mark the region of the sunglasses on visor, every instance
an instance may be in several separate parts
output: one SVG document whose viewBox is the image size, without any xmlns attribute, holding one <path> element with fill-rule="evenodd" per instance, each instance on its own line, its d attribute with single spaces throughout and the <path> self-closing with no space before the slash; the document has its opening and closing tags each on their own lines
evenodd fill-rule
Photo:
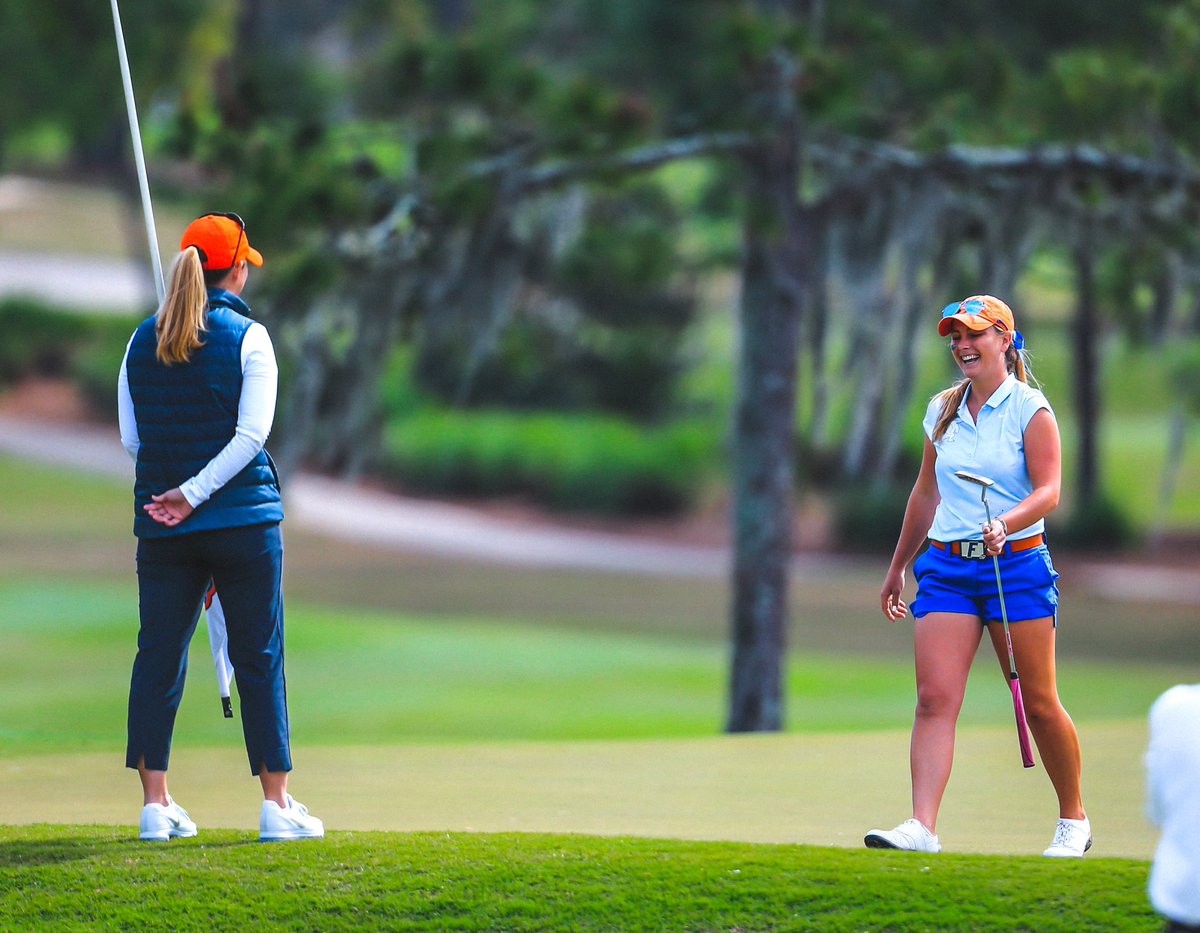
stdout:
<svg viewBox="0 0 1200 933">
<path fill-rule="evenodd" d="M 985 304 L 981 300 L 975 299 L 954 303 L 947 305 L 943 310 L 941 317 L 948 318 L 960 313 L 964 313 L 972 315 L 982 315 L 985 309 Z"/>
<path fill-rule="evenodd" d="M 943 310 L 941 315 L 943 319 L 955 316 L 960 313 L 979 316 L 983 314 L 985 306 L 984 302 L 978 299 L 973 299 L 962 302 L 949 304 Z M 1013 345 L 1018 351 L 1024 349 L 1025 343 L 1023 335 L 1015 329 L 1012 333 Z M 1009 330 L 1002 321 L 993 321 L 993 325 L 1005 331 Z"/>
</svg>

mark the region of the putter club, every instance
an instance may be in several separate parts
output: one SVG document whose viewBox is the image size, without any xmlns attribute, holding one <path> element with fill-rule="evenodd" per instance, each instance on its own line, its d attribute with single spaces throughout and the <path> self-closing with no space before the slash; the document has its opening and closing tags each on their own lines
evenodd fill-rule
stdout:
<svg viewBox="0 0 1200 933">
<path fill-rule="evenodd" d="M 1029 768 L 1034 767 L 1035 762 L 1032 751 L 1019 680 L 1011 639 L 1005 601 L 1002 586 L 999 556 L 993 554 L 993 560 L 1009 666 L 1009 684 L 1012 695 L 1019 743 L 1023 766 Z M 956 478 L 981 487 L 981 498 L 989 528 L 992 521 L 987 496 L 988 489 L 994 486 L 994 480 L 962 470 L 955 472 Z"/>
</svg>

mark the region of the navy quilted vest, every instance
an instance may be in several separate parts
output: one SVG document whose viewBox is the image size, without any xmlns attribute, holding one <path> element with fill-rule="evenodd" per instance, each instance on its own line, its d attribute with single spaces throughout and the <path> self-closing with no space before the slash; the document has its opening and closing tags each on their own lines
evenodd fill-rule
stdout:
<svg viewBox="0 0 1200 933">
<path fill-rule="evenodd" d="M 140 537 L 158 537 L 281 521 L 283 516 L 277 471 L 264 448 L 249 464 L 179 525 L 171 528 L 146 517 L 143 508 L 153 494 L 160 494 L 196 475 L 235 435 L 242 382 L 241 343 L 252 322 L 244 313 L 250 310 L 238 297 L 222 289 L 210 289 L 204 345 L 194 352 L 188 363 L 165 366 L 157 361 L 154 315 L 137 327 L 125 360 L 140 442 L 136 465 L 134 534 Z"/>
</svg>

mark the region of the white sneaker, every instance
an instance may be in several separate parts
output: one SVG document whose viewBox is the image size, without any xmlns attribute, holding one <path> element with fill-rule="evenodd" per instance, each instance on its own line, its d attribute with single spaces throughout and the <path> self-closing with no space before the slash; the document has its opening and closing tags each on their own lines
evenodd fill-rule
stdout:
<svg viewBox="0 0 1200 933">
<path fill-rule="evenodd" d="M 1059 819 L 1052 843 L 1042 854 L 1047 857 L 1060 858 L 1082 858 L 1085 852 L 1091 848 L 1093 842 L 1091 832 L 1090 821 L 1086 818 L 1082 820 Z"/>
<path fill-rule="evenodd" d="M 159 841 L 164 842 L 171 838 L 193 837 L 197 835 L 197 826 L 190 818 L 185 810 L 168 797 L 168 804 L 164 806 L 156 803 L 146 804 L 141 811 L 139 839 L 145 841 Z"/>
<path fill-rule="evenodd" d="M 286 795 L 287 806 L 282 808 L 273 801 L 267 800 L 263 802 L 260 819 L 260 841 L 264 842 L 323 838 L 324 832 L 323 821 L 309 814 L 305 806 L 294 800 L 290 795 Z"/>
<path fill-rule="evenodd" d="M 938 837 L 932 833 L 918 820 L 910 818 L 892 830 L 872 830 L 864 838 L 865 845 L 870 848 L 902 850 L 929 853 L 939 853 L 941 849 Z"/>
</svg>

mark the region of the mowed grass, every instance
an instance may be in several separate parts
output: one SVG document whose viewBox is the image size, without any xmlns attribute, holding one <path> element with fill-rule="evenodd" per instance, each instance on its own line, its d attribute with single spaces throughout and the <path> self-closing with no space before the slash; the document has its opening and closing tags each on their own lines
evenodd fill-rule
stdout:
<svg viewBox="0 0 1200 933">
<path fill-rule="evenodd" d="M 1042 859 L 847 851 L 813 847 L 523 834 L 441 834 L 332 833 L 322 843 L 258 846 L 246 834 L 224 831 L 162 845 L 138 844 L 112 829 L 75 826 L 36 826 L 5 830 L 0 847 L 0 925 L 16 929 L 136 928 L 208 931 L 261 927 L 286 930 L 583 930 L 1010 931 L 1150 931 L 1161 927 L 1145 900 L 1146 863 L 1128 859 L 1091 859 L 1069 865 Z"/>
<path fill-rule="evenodd" d="M 936 859 L 857 851 L 864 829 L 900 819 L 907 800 L 906 732 L 914 699 L 906 630 L 873 619 L 874 574 L 834 569 L 799 584 L 821 610 L 802 615 L 823 633 L 789 660 L 788 736 L 721 737 L 728 652 L 718 623 L 724 592 L 703 581 L 643 581 L 454 566 L 452 570 L 289 534 L 289 686 L 298 770 L 292 787 L 332 829 L 324 844 L 278 847 L 251 845 L 257 803 L 236 724 L 220 718 L 203 634 L 192 646 L 193 669 L 177 727 L 172 787 L 204 829 L 200 840 L 149 848 L 130 841 L 137 808 L 136 779 L 121 768 L 126 693 L 136 630 L 136 583 L 125 485 L 0 460 L 0 767 L 7 790 L 0 839 L 0 926 L 235 928 L 255 918 L 284 929 L 1038 929 L 1154 929 L 1144 894 L 1146 861 L 1092 857 L 1081 866 L 1048 865 L 1038 859 L 949 856 Z M 1102 851 L 1147 857 L 1153 838 L 1140 813 L 1144 710 L 1166 685 L 1195 676 L 1186 663 L 1076 661 L 1062 668 L 1063 693 L 1086 738 Z M 1043 771 L 1017 767 L 1008 700 L 993 659 L 977 664 L 963 719 L 962 756 L 939 828 L 952 850 L 969 851 L 983 810 L 990 841 L 1009 831 L 995 851 L 1036 853 L 1047 841 L 1054 806 Z M 348 587 L 332 579 L 348 553 L 371 570 Z M 506 579 L 497 617 L 482 613 L 491 580 Z M 421 610 L 410 609 L 396 575 L 421 592 Z M 745 840 L 822 840 L 823 847 L 735 842 Z M 386 822 L 405 833 L 346 832 Z M 58 820 L 117 826 L 16 826 Z M 856 623 L 885 635 L 848 634 Z M 415 831 L 479 829 L 478 834 Z"/>
<path fill-rule="evenodd" d="M 642 738 L 713 735 L 722 728 L 727 668 L 727 580 L 674 580 L 441 562 L 302 535 L 286 524 L 289 664 L 293 718 L 304 743 Z M 56 749 L 66 740 L 83 751 L 122 742 L 124 704 L 138 623 L 128 484 L 0 458 L 0 632 L 7 650 L 0 654 L 0 756 Z M 887 625 L 876 610 L 879 566 L 868 562 L 817 566 L 794 579 L 787 719 L 791 731 L 856 731 L 906 727 L 914 702 L 909 625 Z M 1194 678 L 1199 639 L 1193 606 L 1162 604 L 1146 608 L 1066 591 L 1060 650 L 1062 691 L 1075 717 L 1085 719 L 1142 718 L 1154 696 L 1171 683 Z M 189 742 L 228 742 L 230 729 L 213 715 L 215 685 L 202 631 L 193 644 L 193 671 L 178 733 Z M 1008 721 L 1007 692 L 995 689 L 998 669 L 984 647 L 963 722 L 992 725 Z"/>
<path fill-rule="evenodd" d="M 727 604 L 723 581 L 677 581 L 428 563 L 299 536 L 299 565 L 289 556 L 288 671 L 293 727 L 300 746 L 700 738 L 721 733 L 729 658 L 722 618 Z M 0 639 L 0 757 L 120 748 L 123 744 L 126 694 L 136 635 L 136 583 L 126 484 L 0 459 Z M 908 728 L 914 700 L 909 626 L 890 626 L 875 617 L 876 570 L 820 568 L 796 583 L 797 611 L 787 672 L 787 728 L 794 733 L 849 733 Z M 1083 654 L 1060 666 L 1061 692 L 1079 721 L 1142 720 L 1154 697 L 1172 683 L 1195 679 L 1194 607 L 1138 606 L 1067 597 L 1064 650 L 1078 642 L 1103 646 L 1104 658 Z M 237 729 L 217 715 L 216 689 L 203 630 L 192 644 L 192 671 L 177 730 L 179 747 L 237 746 Z M 965 726 L 1002 727 L 1012 716 L 996 663 L 984 646 L 961 718 Z M 332 579 L 344 571 L 352 584 L 338 588 Z M 484 614 L 490 592 L 497 613 Z"/>
<path fill-rule="evenodd" d="M 292 605 L 288 620 L 290 702 L 294 727 L 305 744 L 699 737 L 721 731 L 728 652 L 722 644 L 471 619 L 337 610 Z M 132 581 L 107 583 L 45 577 L 0 579 L 0 756 L 120 746 L 123 742 L 125 701 L 136 636 L 136 591 Z M 910 723 L 914 696 L 911 665 L 887 657 L 794 654 L 788 666 L 789 730 L 804 732 L 839 732 L 902 728 Z M 1166 686 L 1189 676 L 1188 668 L 1077 661 L 1062 671 L 1062 689 L 1076 718 L 1095 720 L 1139 717 Z M 177 731 L 187 744 L 228 743 L 232 730 L 219 716 L 207 641 L 201 629 L 191 648 L 192 672 Z M 1011 714 L 996 662 L 985 655 L 976 666 L 963 722 L 979 725 L 1005 724 Z"/>
</svg>

